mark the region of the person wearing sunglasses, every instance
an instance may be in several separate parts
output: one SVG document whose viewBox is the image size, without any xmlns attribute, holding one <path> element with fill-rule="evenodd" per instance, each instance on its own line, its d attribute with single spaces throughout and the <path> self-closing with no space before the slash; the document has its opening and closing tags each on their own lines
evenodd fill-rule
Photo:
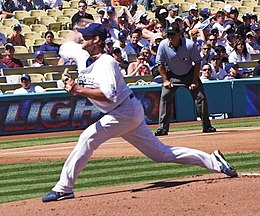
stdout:
<svg viewBox="0 0 260 216">
<path fill-rule="evenodd" d="M 93 16 L 90 14 L 86 12 L 87 8 L 87 2 L 84 0 L 80 0 L 78 3 L 78 12 L 73 15 L 71 19 L 72 25 L 73 28 L 81 18 L 86 18 L 84 19 L 89 20 L 89 22 L 93 22 L 94 20 Z"/>
<path fill-rule="evenodd" d="M 210 65 L 211 64 L 206 63 L 202 66 L 200 80 L 203 82 L 201 83 L 207 82 L 211 80 L 217 80 L 214 78 L 212 78 L 212 69 Z"/>
</svg>

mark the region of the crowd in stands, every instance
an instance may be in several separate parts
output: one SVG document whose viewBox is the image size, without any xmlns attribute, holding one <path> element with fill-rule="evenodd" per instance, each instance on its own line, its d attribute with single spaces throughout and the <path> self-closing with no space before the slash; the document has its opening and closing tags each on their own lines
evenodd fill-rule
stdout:
<svg viewBox="0 0 260 216">
<path fill-rule="evenodd" d="M 72 39 L 80 43 L 81 39 L 76 29 L 82 27 L 91 22 L 95 22 L 103 24 L 108 30 L 108 37 L 105 43 L 105 52 L 113 56 L 118 63 L 124 76 L 131 76 L 150 75 L 154 77 L 159 76 L 156 66 L 156 53 L 161 41 L 167 38 L 166 30 L 173 23 L 177 23 L 181 31 L 183 36 L 192 40 L 199 50 L 201 55 L 201 77 L 202 81 L 234 79 L 253 76 L 253 71 L 239 68 L 237 62 L 241 62 L 252 61 L 251 56 L 260 54 L 260 28 L 259 17 L 255 14 L 250 13 L 240 14 L 238 8 L 226 3 L 224 7 L 212 12 L 210 7 L 199 9 L 196 4 L 191 4 L 187 11 L 181 11 L 180 4 L 170 3 L 167 6 L 157 5 L 152 1 L 146 0 L 139 0 L 134 2 L 130 0 L 114 0 L 110 1 L 106 0 L 78 0 L 77 5 L 78 11 L 70 17 L 71 20 L 70 29 L 73 34 Z M 58 0 L 54 1 L 46 0 L 0 0 L 0 19 L 13 18 L 15 10 L 24 10 L 28 11 L 38 9 L 45 10 L 50 9 L 62 10 L 64 1 Z M 0 34 L 0 41 L 5 48 L 5 56 L 0 57 L 0 68 L 11 67 L 23 67 L 22 62 L 18 59 L 14 58 L 15 46 L 26 46 L 24 37 L 22 31 L 22 23 L 12 26 L 13 32 L 8 35 Z M 64 45 L 53 42 L 54 36 L 53 31 L 47 30 L 44 35 L 45 42 L 39 48 L 39 52 L 35 52 L 35 60 L 34 67 L 47 66 L 48 62 L 44 58 L 44 52 L 54 51 L 60 54 L 60 48 Z M 78 64 L 72 59 L 65 59 L 61 57 L 58 64 Z M 95 8 L 95 14 L 89 12 L 88 8 Z M 254 75 L 258 75 L 256 71 Z"/>
</svg>

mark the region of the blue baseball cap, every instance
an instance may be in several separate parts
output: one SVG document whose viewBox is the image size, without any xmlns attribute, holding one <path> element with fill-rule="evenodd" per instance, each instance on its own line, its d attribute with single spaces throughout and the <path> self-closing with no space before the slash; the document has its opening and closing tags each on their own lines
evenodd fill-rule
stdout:
<svg viewBox="0 0 260 216">
<path fill-rule="evenodd" d="M 31 78 L 29 74 L 27 73 L 23 74 L 21 77 L 21 81 L 22 79 L 31 80 Z"/>
<path fill-rule="evenodd" d="M 77 31 L 81 33 L 84 39 L 84 37 L 89 37 L 98 36 L 103 40 L 105 40 L 107 37 L 107 33 L 108 33 L 105 27 L 104 26 L 104 25 L 97 23 L 92 23 L 88 24 L 85 28 L 77 28 Z"/>
<path fill-rule="evenodd" d="M 101 21 L 102 24 L 106 24 L 110 22 L 109 21 L 107 18 L 102 18 Z"/>
<path fill-rule="evenodd" d="M 232 68 L 238 68 L 238 64 L 236 63 L 227 63 L 225 67 L 225 69 L 227 72 Z"/>
<path fill-rule="evenodd" d="M 210 16 L 211 12 L 209 8 L 204 8 L 200 11 L 199 15 L 204 18 L 208 18 Z"/>
<path fill-rule="evenodd" d="M 106 44 L 111 43 L 113 43 L 112 39 L 108 37 L 109 38 L 106 38 L 105 42 Z"/>
<path fill-rule="evenodd" d="M 256 23 L 255 23 L 251 25 L 251 30 L 256 31 L 260 29 L 260 24 Z"/>
<path fill-rule="evenodd" d="M 121 38 L 127 38 L 127 32 L 125 30 L 121 30 L 118 34 L 118 38 L 120 39 Z"/>
<path fill-rule="evenodd" d="M 112 6 L 108 6 L 106 11 L 109 13 L 114 13 L 115 12 L 115 8 Z"/>
<path fill-rule="evenodd" d="M 37 58 L 39 56 L 44 56 L 44 53 L 41 51 L 39 50 L 34 53 L 34 57 Z"/>
</svg>

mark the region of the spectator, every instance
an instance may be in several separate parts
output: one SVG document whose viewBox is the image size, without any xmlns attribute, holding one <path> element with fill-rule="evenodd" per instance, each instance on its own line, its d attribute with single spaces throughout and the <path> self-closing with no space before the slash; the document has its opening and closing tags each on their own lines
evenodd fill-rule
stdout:
<svg viewBox="0 0 260 216">
<path fill-rule="evenodd" d="M 199 78 L 199 74 L 201 66 L 201 59 L 199 51 L 194 42 L 186 38 L 182 37 L 180 28 L 176 23 L 172 23 L 167 30 L 167 38 L 162 41 L 159 46 L 156 58 L 156 62 L 158 66 L 158 69 L 163 79 L 163 82 L 160 100 L 159 119 L 159 126 L 155 134 L 157 136 L 161 136 L 168 135 L 172 105 L 173 97 L 181 84 L 187 87 L 196 103 L 198 113 L 202 121 L 203 132 L 206 133 L 216 132 L 215 128 L 211 126 L 209 118 L 207 99 L 201 82 Z M 166 70 L 165 64 L 168 66 Z"/>
<path fill-rule="evenodd" d="M 166 31 L 169 25 L 169 21 L 166 18 L 168 17 L 168 13 L 167 9 L 163 6 L 157 6 L 155 12 L 155 18 L 158 19 L 161 24 L 162 24 L 164 31 Z"/>
<path fill-rule="evenodd" d="M 227 63 L 225 67 L 225 69 L 227 73 L 224 77 L 224 80 L 237 79 L 241 78 L 241 75 L 239 73 L 239 67 L 237 63 Z"/>
<path fill-rule="evenodd" d="M 148 0 L 137 0 L 137 5 L 143 5 L 145 8 L 145 10 L 149 10 L 150 6 L 150 2 L 152 1 Z"/>
<path fill-rule="evenodd" d="M 118 42 L 117 40 L 114 44 L 114 47 L 116 47 L 120 48 L 122 57 L 124 60 L 129 61 L 128 56 L 129 55 L 131 55 L 136 54 L 135 50 L 128 44 L 126 43 L 128 35 L 127 36 L 127 31 L 125 30 L 121 30 L 118 35 Z"/>
<path fill-rule="evenodd" d="M 234 22 L 235 26 L 236 29 L 239 25 L 243 24 L 239 19 L 238 21 L 239 12 L 237 8 L 233 6 L 230 8 L 229 18 Z"/>
<path fill-rule="evenodd" d="M 179 7 L 179 5 L 172 3 L 171 3 L 167 6 L 168 14 L 168 15 L 166 19 L 168 20 L 169 24 L 173 23 L 175 21 L 175 17 L 179 16 L 178 15 Z"/>
<path fill-rule="evenodd" d="M 127 70 L 129 65 L 128 61 L 127 61 L 122 57 L 121 53 L 121 49 L 117 47 L 116 47 L 112 49 L 114 50 L 113 51 L 112 55 L 118 64 L 121 72 L 124 76 L 127 74 Z"/>
<path fill-rule="evenodd" d="M 151 75 L 151 71 L 150 71 L 148 63 L 145 60 L 144 54 L 140 53 L 137 55 L 137 57 L 136 61 L 130 63 L 127 70 L 127 76 L 136 76 Z"/>
<path fill-rule="evenodd" d="M 251 25 L 258 22 L 257 14 L 251 14 L 250 20 L 251 24 Z"/>
<path fill-rule="evenodd" d="M 103 18 L 101 21 L 102 25 L 104 25 L 108 33 L 108 37 L 112 37 L 110 38 L 115 42 L 117 39 L 118 41 L 118 36 L 119 30 L 116 28 L 110 28 L 110 24 L 108 19 L 107 18 Z"/>
<path fill-rule="evenodd" d="M 8 67 L 4 62 L 3 64 L 3 60 L 4 56 L 0 53 L 0 69 L 4 68 L 8 68 Z"/>
<path fill-rule="evenodd" d="M 105 13 L 106 12 L 104 8 L 98 8 L 97 11 L 97 15 L 98 13 L 97 19 L 95 21 L 96 23 L 100 23 L 101 25 L 102 21 L 103 17 L 104 19 Z"/>
<path fill-rule="evenodd" d="M 93 22 L 94 20 L 93 16 L 90 14 L 86 12 L 87 8 L 87 4 L 85 0 L 79 0 L 78 5 L 78 12 L 73 15 L 71 19 L 72 25 L 73 28 L 81 18 L 85 18 L 86 19 L 90 21 L 88 22 Z"/>
<path fill-rule="evenodd" d="M 39 50 L 34 53 L 35 61 L 32 65 L 32 67 L 37 67 L 46 66 L 50 65 L 45 61 L 44 54 L 42 51 Z"/>
<path fill-rule="evenodd" d="M 240 62 L 250 61 L 251 59 L 251 57 L 247 50 L 245 42 L 242 38 L 238 38 L 235 43 L 234 49 L 230 54 L 228 58 L 229 63 Z"/>
<path fill-rule="evenodd" d="M 199 13 L 199 20 L 194 26 L 194 28 L 200 29 L 204 27 L 201 26 L 204 25 L 206 21 L 209 17 L 211 13 L 210 9 L 208 8 L 203 8 Z"/>
<path fill-rule="evenodd" d="M 47 31 L 44 36 L 45 38 L 45 43 L 42 44 L 39 49 L 40 51 L 45 52 L 55 51 L 55 52 L 59 53 L 59 51 L 60 45 L 53 42 L 54 36 L 53 32 L 51 31 Z"/>
<path fill-rule="evenodd" d="M 231 26 L 230 25 L 225 28 L 224 26 L 225 18 L 225 13 L 223 11 L 219 11 L 216 13 L 215 20 L 216 18 L 216 22 L 212 27 L 212 29 L 218 29 L 217 43 L 221 45 L 224 45 L 226 41 L 226 33 L 229 28 L 231 28 Z"/>
<path fill-rule="evenodd" d="M 260 52 L 260 51 L 257 46 L 255 42 L 255 33 L 252 31 L 251 31 L 247 33 L 246 36 L 246 47 L 249 54 L 259 54 Z"/>
<path fill-rule="evenodd" d="M 251 30 L 250 28 L 251 24 L 250 26 L 251 22 L 251 15 L 248 13 L 244 14 L 243 13 L 242 20 L 243 18 L 243 23 L 237 27 L 236 31 L 235 33 L 240 36 L 245 40 L 246 40 L 246 34 Z"/>
<path fill-rule="evenodd" d="M 227 35 L 227 41 L 226 39 L 225 48 L 224 46 L 227 55 L 231 55 L 230 54 L 234 49 L 236 39 L 236 35 L 234 33 L 230 33 L 228 34 Z"/>
<path fill-rule="evenodd" d="M 45 4 L 43 0 L 28 0 L 28 5 L 26 10 L 27 10 L 29 11 L 34 9 L 39 10 L 45 10 Z"/>
<path fill-rule="evenodd" d="M 132 32 L 129 45 L 133 48 L 136 54 L 140 53 L 140 52 L 142 48 L 143 47 L 139 45 L 138 42 L 139 42 L 142 35 L 141 31 L 137 29 Z"/>
<path fill-rule="evenodd" d="M 32 93 L 36 93 L 45 92 L 45 88 L 44 90 L 41 86 L 36 86 L 31 83 L 31 76 L 30 78 L 29 74 L 23 74 L 21 77 L 20 81 L 21 87 L 17 89 L 13 92 L 13 94 L 17 94 Z"/>
<path fill-rule="evenodd" d="M 110 28 L 113 28 L 118 29 L 118 24 L 116 18 L 116 12 L 114 7 L 112 6 L 108 6 L 106 10 L 106 18 L 108 19 Z"/>
<path fill-rule="evenodd" d="M 241 78 L 249 78 L 253 76 L 253 71 L 251 69 L 247 68 L 242 68 L 240 71 Z"/>
<path fill-rule="evenodd" d="M 0 3 L 0 19 L 12 18 L 13 17 L 13 13 L 16 9 L 15 4 L 13 0 L 1 0 Z"/>
<path fill-rule="evenodd" d="M 211 75 L 213 79 L 223 79 L 224 75 L 226 75 L 226 73 L 223 69 L 222 71 L 221 64 L 221 60 L 220 56 L 216 55 L 215 55 L 213 56 L 212 56 L 209 65 L 210 63 L 211 69 Z"/>
<path fill-rule="evenodd" d="M 45 9 L 45 10 L 48 9 L 53 9 L 62 10 L 63 6 L 62 0 L 42 0 L 44 1 Z"/>
<path fill-rule="evenodd" d="M 24 67 L 23 66 L 23 65 L 21 61 L 19 59 L 15 58 L 14 57 L 15 48 L 14 48 L 13 44 L 9 43 L 8 42 L 5 46 L 5 52 L 6 56 L 3 58 L 2 63 L 6 64 L 8 68 Z"/>
<path fill-rule="evenodd" d="M 255 47 L 257 50 L 260 50 L 260 25 L 259 23 L 255 23 L 251 25 L 251 31 L 255 33 L 255 37 L 254 41 Z"/>
<path fill-rule="evenodd" d="M 217 54 L 220 58 L 221 61 L 223 58 L 228 56 L 226 50 L 226 48 L 225 47 L 221 45 L 217 45 L 215 48 L 215 49 L 216 56 Z"/>
<path fill-rule="evenodd" d="M 3 45 L 7 43 L 7 37 L 5 36 L 6 35 L 0 32 L 0 47 L 5 46 Z"/>
<path fill-rule="evenodd" d="M 217 45 L 217 36 L 216 35 L 211 33 L 208 38 L 206 43 L 210 45 L 211 47 L 210 55 L 212 56 L 216 54 L 215 52 L 215 48 Z"/>
<path fill-rule="evenodd" d="M 107 39 L 106 37 L 105 44 L 105 52 L 110 55 L 113 56 L 113 43 L 112 39 L 108 37 Z"/>
<path fill-rule="evenodd" d="M 87 0 L 88 7 L 89 6 L 95 7 L 100 6 L 107 6 L 108 3 L 110 3 L 106 0 Z"/>
<path fill-rule="evenodd" d="M 205 64 L 210 62 L 210 54 L 211 46 L 208 44 L 204 44 L 201 49 L 200 53 L 201 59 L 202 57 L 201 64 L 203 66 Z"/>
<path fill-rule="evenodd" d="M 7 41 L 8 43 L 12 43 L 15 46 L 26 46 L 25 41 L 25 37 L 21 34 L 22 28 L 20 24 L 15 24 L 13 27 L 13 31 L 9 36 L 8 34 Z"/>
<path fill-rule="evenodd" d="M 255 77 L 259 77 L 260 75 L 260 60 L 258 60 L 258 65 L 254 68 L 253 75 Z"/>
<path fill-rule="evenodd" d="M 193 29 L 196 24 L 197 24 L 198 20 L 198 8 L 196 4 L 192 4 L 189 9 L 189 15 L 184 19 L 184 23 L 185 29 L 187 28 L 189 30 Z"/>
<path fill-rule="evenodd" d="M 142 51 L 140 52 L 145 59 L 144 58 L 145 62 L 147 62 L 149 66 L 150 71 L 151 70 L 152 71 L 155 65 L 155 62 L 151 61 L 151 53 L 150 48 L 146 47 L 144 47 L 140 50 Z"/>
<path fill-rule="evenodd" d="M 202 66 L 200 79 L 202 82 L 202 83 L 212 80 L 217 80 L 213 78 L 212 77 L 212 69 L 210 65 L 210 64 L 207 63 Z"/>
</svg>

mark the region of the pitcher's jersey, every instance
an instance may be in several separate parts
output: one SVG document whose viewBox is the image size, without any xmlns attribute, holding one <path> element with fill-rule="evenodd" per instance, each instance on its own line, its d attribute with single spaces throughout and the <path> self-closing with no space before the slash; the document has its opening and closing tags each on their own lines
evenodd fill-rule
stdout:
<svg viewBox="0 0 260 216">
<path fill-rule="evenodd" d="M 101 112 L 106 113 L 110 112 L 123 102 L 132 92 L 125 82 L 122 74 L 118 65 L 112 56 L 104 53 L 92 64 L 88 67 L 83 70 L 79 71 L 78 82 L 81 86 L 91 88 L 99 88 L 102 92 L 112 103 L 98 101 L 88 98 Z"/>
</svg>

